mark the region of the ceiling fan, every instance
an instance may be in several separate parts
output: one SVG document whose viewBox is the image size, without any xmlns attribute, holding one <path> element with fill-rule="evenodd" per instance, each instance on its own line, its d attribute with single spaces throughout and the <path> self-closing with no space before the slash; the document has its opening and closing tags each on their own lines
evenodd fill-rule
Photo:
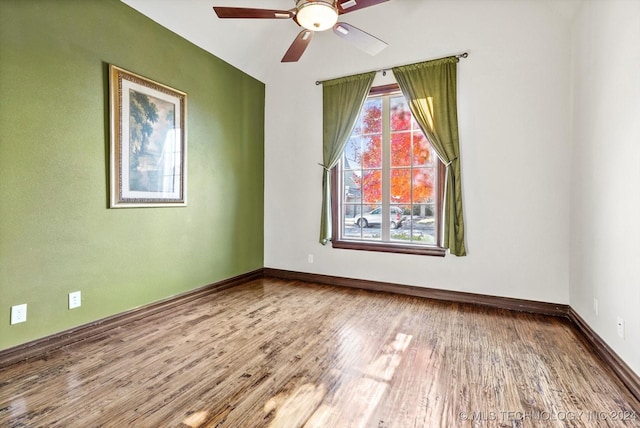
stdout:
<svg viewBox="0 0 640 428">
<path fill-rule="evenodd" d="M 338 22 L 338 16 L 344 14 L 385 2 L 390 0 L 295 0 L 295 8 L 288 10 L 281 10 L 214 6 L 213 8 L 218 17 L 223 19 L 232 18 L 275 19 L 292 19 L 295 23 L 303 28 L 282 58 L 281 62 L 295 62 L 299 60 L 309 44 L 315 31 L 325 31 L 332 27 L 334 33 L 370 55 L 375 55 L 381 51 L 387 46 L 385 42 L 366 32 L 344 22 Z"/>
</svg>

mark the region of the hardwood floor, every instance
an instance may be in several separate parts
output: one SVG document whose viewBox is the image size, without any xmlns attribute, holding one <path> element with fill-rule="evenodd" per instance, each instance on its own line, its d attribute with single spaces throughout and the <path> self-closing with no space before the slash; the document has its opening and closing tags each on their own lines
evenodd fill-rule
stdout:
<svg viewBox="0 0 640 428">
<path fill-rule="evenodd" d="M 299 427 L 640 427 L 640 405 L 593 353 L 567 320 L 556 318 L 418 298 L 265 278 L 200 298 L 90 339 L 60 349 L 45 356 L 0 369 L 0 427 Z"/>
</svg>

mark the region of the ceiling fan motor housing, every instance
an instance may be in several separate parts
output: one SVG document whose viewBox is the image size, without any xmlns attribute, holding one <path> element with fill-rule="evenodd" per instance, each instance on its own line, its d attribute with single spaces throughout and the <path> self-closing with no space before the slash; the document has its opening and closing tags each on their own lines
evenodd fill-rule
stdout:
<svg viewBox="0 0 640 428">
<path fill-rule="evenodd" d="M 314 33 L 319 31 L 323 31 L 333 27 L 333 31 L 336 35 L 371 55 L 375 55 L 387 46 L 385 42 L 353 26 L 343 22 L 336 26 L 339 15 L 365 8 L 389 1 L 390 0 L 295 0 L 295 9 L 285 10 L 280 10 L 256 8 L 213 6 L 213 10 L 220 19 L 291 19 L 299 25 L 304 28 L 298 35 L 285 54 L 280 62 L 297 62 L 300 58 L 309 44 Z"/>
<path fill-rule="evenodd" d="M 333 27 L 333 26 L 337 21 L 338 15 L 338 11 L 334 0 L 298 0 L 296 4 L 297 13 L 295 18 L 298 23 L 303 27 L 313 31 L 323 31 Z"/>
</svg>

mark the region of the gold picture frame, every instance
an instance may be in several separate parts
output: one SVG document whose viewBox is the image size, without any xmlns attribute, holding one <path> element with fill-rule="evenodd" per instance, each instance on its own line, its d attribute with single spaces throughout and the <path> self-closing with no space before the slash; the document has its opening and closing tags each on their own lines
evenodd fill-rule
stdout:
<svg viewBox="0 0 640 428">
<path fill-rule="evenodd" d="M 143 77 L 113 65 L 109 65 L 110 117 L 110 208 L 186 206 L 187 202 L 186 170 L 187 156 L 187 145 L 186 112 L 187 94 L 183 92 Z"/>
</svg>

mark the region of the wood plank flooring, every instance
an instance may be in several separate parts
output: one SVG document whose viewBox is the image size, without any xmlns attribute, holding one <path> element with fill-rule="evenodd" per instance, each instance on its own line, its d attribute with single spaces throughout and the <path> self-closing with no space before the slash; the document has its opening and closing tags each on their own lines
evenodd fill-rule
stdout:
<svg viewBox="0 0 640 428">
<path fill-rule="evenodd" d="M 418 298 L 265 278 L 199 298 L 186 304 L 50 353 L 45 357 L 16 364 L 0 370 L 0 426 L 7 427 L 409 427 L 640 427 L 640 405 L 591 351 L 567 320 L 461 304 L 431 301 Z"/>
</svg>

